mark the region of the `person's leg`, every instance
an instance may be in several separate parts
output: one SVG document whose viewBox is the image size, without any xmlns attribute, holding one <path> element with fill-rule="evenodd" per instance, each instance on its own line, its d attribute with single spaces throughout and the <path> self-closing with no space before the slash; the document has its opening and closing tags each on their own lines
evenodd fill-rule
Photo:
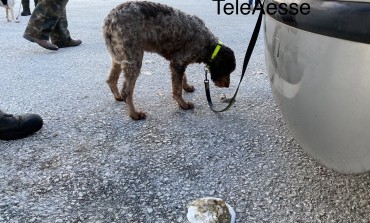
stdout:
<svg viewBox="0 0 370 223">
<path fill-rule="evenodd" d="M 17 116 L 5 113 L 4 112 L 0 110 L 0 140 L 11 140 L 23 138 L 28 136 L 38 131 L 42 128 L 43 124 L 43 122 L 42 118 L 38 115 L 33 114 L 29 114 L 21 115 Z"/>
<path fill-rule="evenodd" d="M 57 50 L 58 48 L 57 46 L 49 42 L 49 40 L 52 30 L 54 29 L 63 13 L 68 0 L 42 0 L 38 2 L 38 3 L 35 9 L 32 14 L 26 29 L 24 33 L 23 37 L 32 42 L 35 42 L 40 45 L 40 46 L 50 50 Z"/>
<path fill-rule="evenodd" d="M 34 0 L 35 8 L 37 6 L 38 2 L 38 0 Z"/>
<path fill-rule="evenodd" d="M 66 9 L 64 9 L 62 14 L 60 17 L 58 22 L 52 31 L 50 37 L 52 43 L 60 48 L 67 47 L 77 46 L 81 44 L 83 42 L 82 41 L 78 39 L 74 40 L 70 37 L 70 33 L 68 29 L 68 25 Z"/>
<path fill-rule="evenodd" d="M 21 2 L 23 10 L 21 13 L 21 16 L 26 16 L 31 15 L 30 6 L 29 7 L 30 1 L 31 0 L 22 0 Z"/>
</svg>

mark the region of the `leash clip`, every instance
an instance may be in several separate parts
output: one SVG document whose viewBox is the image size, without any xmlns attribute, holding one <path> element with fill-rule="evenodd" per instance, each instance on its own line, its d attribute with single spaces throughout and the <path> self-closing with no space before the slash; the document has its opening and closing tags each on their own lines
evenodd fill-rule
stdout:
<svg viewBox="0 0 370 223">
<path fill-rule="evenodd" d="M 206 66 L 204 67 L 205 75 L 205 82 L 209 82 L 208 77 L 207 78 L 208 74 L 208 67 Z"/>
<path fill-rule="evenodd" d="M 207 75 L 208 77 L 208 68 L 206 65 L 204 69 L 205 73 L 205 80 L 204 81 L 206 92 L 208 91 L 209 93 L 209 81 Z"/>
</svg>

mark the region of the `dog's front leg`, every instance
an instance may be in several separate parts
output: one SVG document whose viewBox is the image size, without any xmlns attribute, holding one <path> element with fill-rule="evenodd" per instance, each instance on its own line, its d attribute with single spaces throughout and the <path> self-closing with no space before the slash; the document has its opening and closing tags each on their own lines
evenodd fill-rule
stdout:
<svg viewBox="0 0 370 223">
<path fill-rule="evenodd" d="M 192 109 L 195 107 L 192 103 L 184 101 L 184 100 L 182 96 L 183 80 L 185 74 L 186 66 L 173 62 L 171 62 L 170 67 L 171 69 L 172 79 L 173 97 L 181 108 L 186 110 L 188 109 Z"/>
</svg>

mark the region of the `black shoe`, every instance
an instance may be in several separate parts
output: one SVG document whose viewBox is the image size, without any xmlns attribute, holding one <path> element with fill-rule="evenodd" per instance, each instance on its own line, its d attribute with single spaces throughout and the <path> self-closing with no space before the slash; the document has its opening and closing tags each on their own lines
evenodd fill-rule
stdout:
<svg viewBox="0 0 370 223">
<path fill-rule="evenodd" d="M 21 16 L 27 16 L 31 15 L 31 14 L 30 10 L 25 10 L 21 12 Z"/>
<path fill-rule="evenodd" d="M 70 41 L 63 43 L 55 42 L 54 44 L 54 42 L 52 43 L 59 47 L 57 48 L 73 47 L 78 46 L 83 42 L 79 39 L 70 39 Z"/>
<path fill-rule="evenodd" d="M 28 136 L 36 132 L 41 129 L 43 125 L 43 121 L 41 117 L 39 115 L 31 114 L 16 116 L 9 114 L 3 114 L 0 118 L 0 140 L 11 140 L 23 138 Z"/>
<path fill-rule="evenodd" d="M 33 37 L 28 34 L 24 33 L 23 37 L 31 42 L 35 42 L 36 43 L 40 46 L 46 49 L 51 50 L 58 50 L 58 47 L 55 45 L 51 43 L 47 40 L 44 40 Z"/>
</svg>

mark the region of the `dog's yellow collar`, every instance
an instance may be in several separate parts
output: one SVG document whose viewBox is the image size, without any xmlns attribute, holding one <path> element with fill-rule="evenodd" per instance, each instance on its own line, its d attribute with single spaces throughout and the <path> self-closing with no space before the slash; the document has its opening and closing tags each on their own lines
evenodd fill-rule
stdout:
<svg viewBox="0 0 370 223">
<path fill-rule="evenodd" d="M 219 41 L 211 57 L 211 61 L 213 61 L 215 59 L 219 52 L 223 43 L 220 41 Z"/>
<path fill-rule="evenodd" d="M 206 68 L 210 69 L 210 63 L 215 59 L 219 52 L 223 43 L 222 43 L 220 40 L 215 48 L 214 52 L 212 54 L 210 61 L 207 63 Z"/>
</svg>

